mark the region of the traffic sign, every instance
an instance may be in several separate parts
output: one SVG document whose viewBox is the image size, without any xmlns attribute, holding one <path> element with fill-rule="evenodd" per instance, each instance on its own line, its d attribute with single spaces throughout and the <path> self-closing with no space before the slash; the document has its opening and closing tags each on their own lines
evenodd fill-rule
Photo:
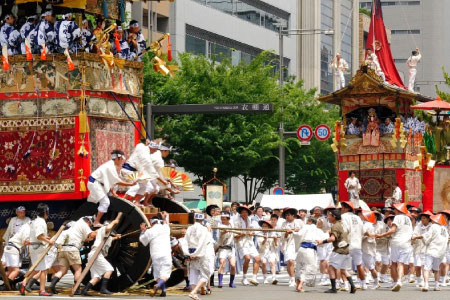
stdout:
<svg viewBox="0 0 450 300">
<path fill-rule="evenodd" d="M 320 141 L 324 141 L 328 139 L 330 136 L 331 132 L 330 128 L 326 125 L 325 124 L 321 124 L 316 127 L 314 133 L 316 137 L 316 139 Z"/>
<path fill-rule="evenodd" d="M 310 141 L 313 135 L 313 131 L 311 127 L 309 125 L 303 124 L 297 130 L 297 135 L 298 139 L 302 142 L 306 142 Z"/>
<path fill-rule="evenodd" d="M 273 194 L 276 195 L 284 195 L 284 189 L 280 187 L 277 187 L 273 189 Z"/>
</svg>

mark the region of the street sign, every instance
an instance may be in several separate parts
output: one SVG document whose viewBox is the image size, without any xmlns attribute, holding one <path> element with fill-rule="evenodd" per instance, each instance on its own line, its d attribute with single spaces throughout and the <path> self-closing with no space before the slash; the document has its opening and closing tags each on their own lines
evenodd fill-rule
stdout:
<svg viewBox="0 0 450 300">
<path fill-rule="evenodd" d="M 276 195 L 284 195 L 284 189 L 280 187 L 277 187 L 273 189 L 273 194 Z"/>
<path fill-rule="evenodd" d="M 328 139 L 330 136 L 331 132 L 330 128 L 326 125 L 325 124 L 321 124 L 316 127 L 314 133 L 316 137 L 316 139 L 320 141 L 324 141 Z"/>
<path fill-rule="evenodd" d="M 274 109 L 272 103 L 243 103 L 239 104 L 195 104 L 173 105 L 157 105 L 151 106 L 151 110 L 152 114 L 156 115 L 171 114 L 226 114 L 235 113 L 239 114 L 260 113 L 272 113 Z"/>
<path fill-rule="evenodd" d="M 300 140 L 302 145 L 308 145 L 310 144 L 309 140 L 310 141 L 313 135 L 313 131 L 311 127 L 309 125 L 303 124 L 297 130 L 297 136 L 299 140 Z"/>
</svg>

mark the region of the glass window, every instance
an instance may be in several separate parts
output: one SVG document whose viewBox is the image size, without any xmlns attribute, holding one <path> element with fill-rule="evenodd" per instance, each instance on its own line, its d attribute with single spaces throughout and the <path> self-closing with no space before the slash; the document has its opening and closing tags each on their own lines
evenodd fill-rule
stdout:
<svg viewBox="0 0 450 300">
<path fill-rule="evenodd" d="M 225 46 L 223 46 L 219 44 L 213 43 L 211 41 L 210 46 L 210 57 L 216 61 L 220 62 L 224 60 L 225 59 L 231 59 L 231 49 Z"/>
<path fill-rule="evenodd" d="M 233 1 L 231 0 L 207 0 L 207 5 L 224 12 L 229 14 L 233 14 Z"/>
<path fill-rule="evenodd" d="M 238 50 L 233 49 L 231 53 L 231 62 L 233 66 L 234 66 L 238 65 L 241 61 L 241 54 L 242 52 Z"/>
<path fill-rule="evenodd" d="M 248 65 L 254 57 L 254 56 L 251 55 L 247 53 L 243 52 L 241 52 L 241 61 Z"/>
<path fill-rule="evenodd" d="M 190 35 L 186 35 L 185 44 L 186 52 L 188 52 L 192 53 L 196 55 L 205 55 L 206 57 L 206 41 L 192 36 Z"/>
<path fill-rule="evenodd" d="M 242 19 L 250 22 L 257 25 L 261 25 L 260 22 L 260 17 L 261 13 L 260 10 L 252 6 L 242 2 L 243 1 L 236 1 L 235 6 L 236 4 L 236 8 L 235 12 L 236 16 Z"/>
</svg>

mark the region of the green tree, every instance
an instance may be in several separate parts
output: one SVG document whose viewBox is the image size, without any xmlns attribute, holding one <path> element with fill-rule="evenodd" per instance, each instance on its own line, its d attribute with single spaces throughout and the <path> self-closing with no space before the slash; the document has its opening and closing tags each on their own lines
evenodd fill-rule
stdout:
<svg viewBox="0 0 450 300">
<path fill-rule="evenodd" d="M 173 79 L 154 73 L 151 63 L 145 63 L 144 80 L 144 102 L 155 104 L 171 104 L 258 103 L 274 103 L 275 114 L 229 115 L 174 115 L 158 117 L 155 121 L 157 125 L 155 136 L 165 138 L 177 148 L 174 158 L 187 170 L 198 177 L 197 183 L 203 182 L 211 177 L 213 167 L 217 167 L 219 178 L 238 177 L 244 185 L 247 203 L 252 202 L 261 193 L 273 187 L 278 179 L 278 147 L 281 141 L 277 132 L 279 123 L 283 121 L 287 130 L 296 130 L 300 124 L 305 123 L 314 126 L 325 122 L 329 125 L 337 118 L 337 109 L 325 110 L 325 106 L 314 99 L 315 90 L 305 91 L 301 82 L 296 83 L 291 79 L 283 87 L 282 94 L 271 61 L 273 57 L 272 53 L 263 52 L 247 65 L 243 63 L 233 67 L 228 59 L 224 59 L 219 63 L 201 56 L 184 53 L 179 56 L 180 69 Z M 287 188 L 296 193 L 305 193 L 318 192 L 322 189 L 328 189 L 335 184 L 334 155 L 327 142 L 312 141 L 311 146 L 301 146 L 297 139 L 292 138 L 284 141 L 287 151 Z"/>
</svg>

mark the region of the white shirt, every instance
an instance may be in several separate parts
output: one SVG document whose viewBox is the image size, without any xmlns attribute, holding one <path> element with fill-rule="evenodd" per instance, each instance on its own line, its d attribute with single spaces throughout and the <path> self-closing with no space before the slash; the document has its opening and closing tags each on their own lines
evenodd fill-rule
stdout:
<svg viewBox="0 0 450 300">
<path fill-rule="evenodd" d="M 409 69 L 415 69 L 416 68 L 418 63 L 421 59 L 421 55 L 420 53 L 417 55 L 413 55 L 409 57 L 406 63 Z"/>
<path fill-rule="evenodd" d="M 431 256 L 435 258 L 444 258 L 447 249 L 448 237 L 448 233 L 445 227 L 437 224 L 433 223 L 428 231 L 423 235 L 423 239 L 425 246 L 425 254 Z"/>
<path fill-rule="evenodd" d="M 340 74 L 348 69 L 348 63 L 341 57 L 338 63 L 337 59 L 333 59 L 335 60 L 330 64 L 331 68 L 335 70 L 335 73 Z"/>
<path fill-rule="evenodd" d="M 354 214 L 350 212 L 347 212 L 343 214 L 342 213 L 341 218 L 343 227 L 349 234 L 350 244 L 349 248 L 350 250 L 355 249 L 361 249 L 362 247 L 362 240 L 364 232 L 363 229 L 363 225 L 362 221 L 359 217 Z"/>
<path fill-rule="evenodd" d="M 377 240 L 376 241 L 376 248 L 377 252 L 381 254 L 388 255 L 390 251 L 389 244 L 389 239 L 388 237 L 384 237 Z M 376 227 L 375 233 L 378 234 L 382 234 L 387 232 L 388 230 L 388 226 L 382 221 L 378 221 Z"/>
<path fill-rule="evenodd" d="M 138 172 L 143 174 L 146 179 L 150 180 L 157 179 L 158 175 L 153 164 L 153 161 L 151 156 L 149 147 L 142 143 L 139 143 L 134 150 L 127 161 L 127 162 L 131 167 L 135 168 Z"/>
<path fill-rule="evenodd" d="M 392 198 L 394 199 L 396 203 L 400 203 L 402 199 L 402 192 L 401 190 L 398 186 L 394 189 Z"/>
<path fill-rule="evenodd" d="M 420 222 L 417 222 L 415 228 L 414 226 L 413 235 L 414 237 L 418 236 L 422 236 L 428 231 L 431 226 L 431 222 L 426 226 Z M 421 239 L 416 239 L 413 244 L 413 248 L 414 252 L 415 255 L 422 254 L 423 254 L 425 250 L 425 246 L 423 240 Z"/>
<path fill-rule="evenodd" d="M 189 255 L 188 244 L 184 236 L 183 238 L 179 238 L 178 241 L 181 249 L 184 255 Z"/>
<path fill-rule="evenodd" d="M 354 177 L 348 177 L 345 182 L 344 185 L 345 186 L 347 190 L 351 190 L 355 189 L 355 190 L 359 189 L 359 182 L 358 178 Z"/>
<path fill-rule="evenodd" d="M 196 221 L 194 224 L 187 229 L 186 233 L 185 238 L 188 244 L 188 249 L 194 249 L 196 250 L 188 255 L 195 257 L 203 257 L 206 255 L 207 245 L 210 241 L 211 236 L 207 228 Z"/>
<path fill-rule="evenodd" d="M 235 240 L 236 242 L 236 247 L 240 249 L 243 248 L 254 247 L 253 237 L 248 235 L 244 236 L 239 238 L 240 239 Z M 243 218 L 239 216 L 235 221 L 234 223 L 234 227 L 237 228 L 254 228 L 249 217 L 247 219 L 247 226 Z M 246 232 L 242 232 L 245 233 L 249 233 L 248 231 Z"/>
<path fill-rule="evenodd" d="M 74 246 L 65 246 L 61 249 L 64 251 L 73 251 L 77 249 L 80 249 L 83 243 L 87 238 L 92 231 L 86 221 L 82 218 L 74 223 L 68 230 L 63 231 L 61 235 L 60 235 L 55 243 L 59 245 L 69 244 Z"/>
<path fill-rule="evenodd" d="M 26 240 L 28 240 L 30 236 L 30 232 L 31 228 L 30 226 L 30 222 L 26 224 L 24 224 L 14 236 L 9 239 L 9 243 L 10 243 L 14 244 L 17 248 L 21 249 L 24 245 Z M 13 253 L 17 253 L 17 249 L 9 249 L 16 252 Z M 6 252 L 7 248 L 5 246 L 5 252 L 12 253 L 8 251 L 7 250 Z"/>
<path fill-rule="evenodd" d="M 145 246 L 150 245 L 150 254 L 152 259 L 156 259 L 164 257 L 171 257 L 171 251 L 172 253 L 170 242 L 170 228 L 168 224 L 155 224 L 143 233 L 141 234 L 139 239 L 141 243 Z"/>
<path fill-rule="evenodd" d="M 297 229 L 301 230 L 305 224 L 304 223 L 302 220 L 298 219 L 294 219 L 294 221 L 293 222 L 289 222 L 285 220 L 281 227 L 283 229 L 290 229 L 294 230 Z M 287 238 L 285 238 L 285 234 L 283 234 L 282 237 L 283 244 L 283 248 L 286 249 L 286 247 L 293 245 L 295 245 L 294 235 L 293 234 L 289 234 Z"/>
<path fill-rule="evenodd" d="M 122 181 L 118 174 L 117 169 L 115 165 L 113 160 L 109 160 L 109 161 L 105 163 L 98 167 L 95 171 L 91 173 L 91 176 L 103 184 L 103 188 L 107 194 L 110 190 L 112 188 L 118 183 Z"/>
<path fill-rule="evenodd" d="M 94 253 L 95 253 L 96 249 L 97 248 L 98 248 L 106 236 L 107 235 L 106 230 L 106 226 L 103 226 L 103 227 L 99 229 L 95 240 L 93 245 L 89 254 Z M 111 246 L 112 242 L 112 236 L 110 235 L 106 241 L 104 245 L 100 254 L 106 257 Z"/>
<path fill-rule="evenodd" d="M 408 216 L 402 214 L 400 215 L 396 215 L 394 218 L 393 222 L 397 227 L 396 231 L 392 236 L 391 243 L 391 247 L 394 248 L 409 248 L 411 245 L 411 241 L 413 230 L 412 226 L 411 221 Z"/>
<path fill-rule="evenodd" d="M 376 253 L 376 241 L 374 237 L 364 236 L 362 240 L 362 252 L 370 255 L 374 257 L 375 257 Z M 363 225 L 363 229 L 364 233 L 375 234 L 376 230 L 376 225 L 366 221 Z"/>
<path fill-rule="evenodd" d="M 46 223 L 44 219 L 40 217 L 36 217 L 31 223 L 30 236 L 30 243 L 39 243 L 43 244 L 44 242 L 42 241 L 37 239 L 38 236 L 43 235 L 43 236 L 47 236 L 47 227 Z"/>
<path fill-rule="evenodd" d="M 300 231 L 294 233 L 295 240 L 298 244 L 296 248 L 298 248 L 302 242 L 316 243 L 315 242 L 316 240 L 320 240 L 320 238 L 319 237 L 323 235 L 323 231 L 313 224 L 304 224 L 300 230 Z"/>
<path fill-rule="evenodd" d="M 22 218 L 24 219 L 20 219 L 17 217 L 12 217 L 10 221 L 6 230 L 3 236 L 3 240 L 7 243 L 11 237 L 15 235 L 25 223 L 26 225 L 32 221 L 27 217 Z"/>
<path fill-rule="evenodd" d="M 161 151 L 157 150 L 159 151 L 154 152 L 151 156 L 153 163 L 153 165 L 156 171 L 160 178 L 164 179 L 164 177 L 162 174 L 161 169 L 165 166 L 164 161 L 161 154 Z"/>
<path fill-rule="evenodd" d="M 220 230 L 219 229 L 218 236 L 218 245 L 221 246 L 227 246 L 232 247 L 234 243 L 234 239 L 235 233 L 231 232 L 229 232 L 223 233 L 226 231 Z M 220 223 L 218 226 L 218 227 L 223 228 L 232 228 L 232 224 L 227 225 Z"/>
</svg>

